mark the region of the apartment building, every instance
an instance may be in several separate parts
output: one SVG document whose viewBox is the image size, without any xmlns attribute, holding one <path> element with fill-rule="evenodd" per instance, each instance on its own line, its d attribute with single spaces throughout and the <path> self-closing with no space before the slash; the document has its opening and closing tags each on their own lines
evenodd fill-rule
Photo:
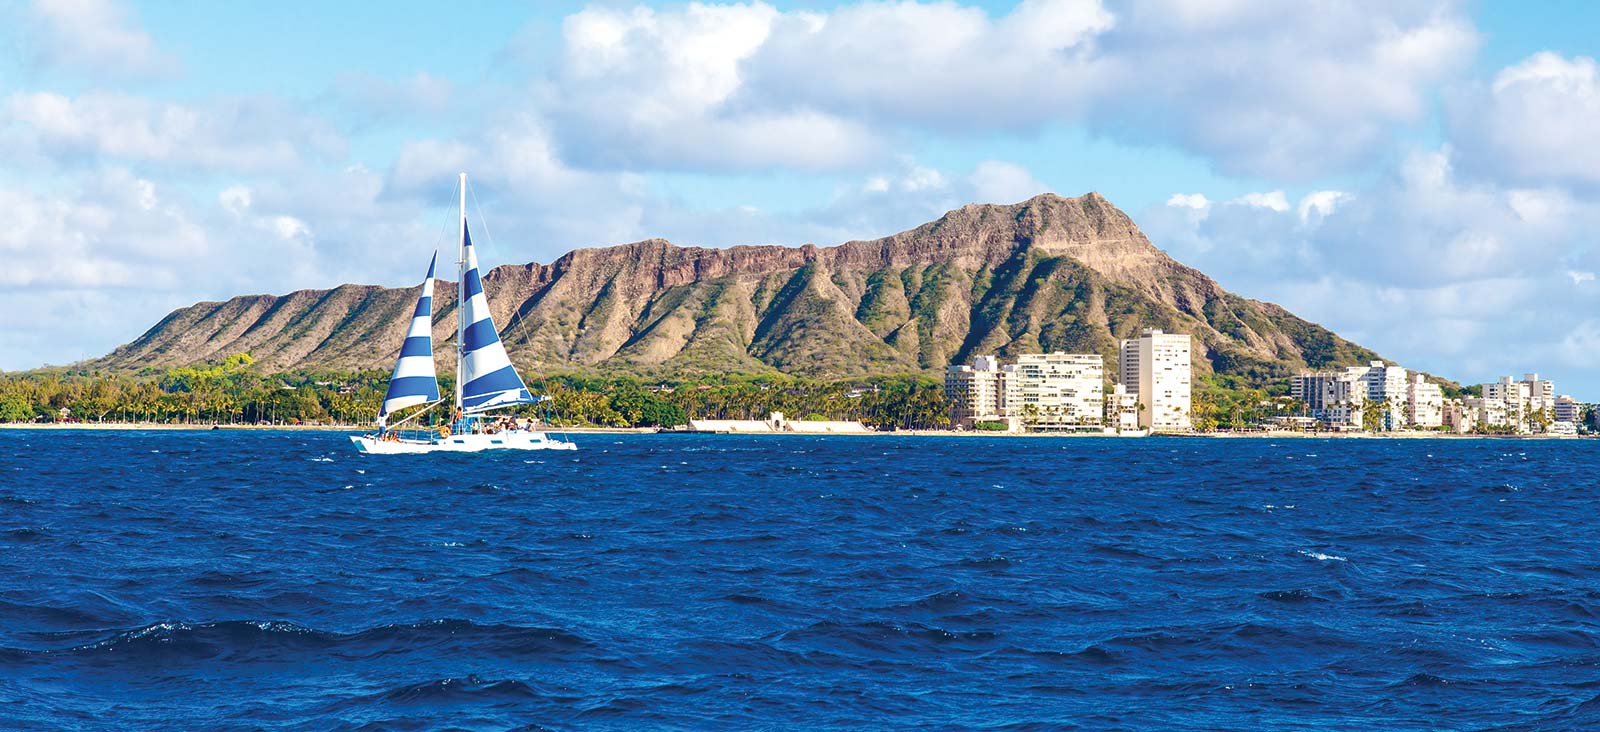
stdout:
<svg viewBox="0 0 1600 732">
<path fill-rule="evenodd" d="M 1191 397 L 1192 393 L 1191 340 L 1187 334 L 1169 334 L 1157 329 L 1144 329 L 1139 338 L 1122 341 L 1119 346 L 1119 383 L 1137 399 L 1139 427 L 1156 431 L 1186 431 L 1191 429 Z"/>
<path fill-rule="evenodd" d="M 1103 358 L 1097 354 L 1069 354 L 1057 352 L 1046 354 L 1025 354 L 1018 357 L 1014 370 L 1007 374 L 1003 399 L 1010 415 L 1021 417 L 1028 429 L 1043 431 L 1079 429 L 1088 426 L 1101 426 L 1104 422 L 1105 398 L 1105 371 Z"/>
<path fill-rule="evenodd" d="M 1310 416 L 1333 427 L 1341 429 L 1359 429 L 1361 425 L 1361 410 L 1365 403 L 1368 388 L 1359 375 L 1343 371 L 1323 371 L 1319 372 L 1305 372 L 1291 377 L 1290 394 L 1292 398 L 1302 403 Z"/>
<path fill-rule="evenodd" d="M 1106 424 L 1120 434 L 1139 430 L 1137 399 L 1136 395 L 1128 391 L 1124 384 L 1114 384 L 1111 396 L 1107 399 L 1106 410 Z"/>
<path fill-rule="evenodd" d="M 1423 374 L 1413 374 L 1407 386 L 1406 404 L 1407 408 L 1408 424 L 1414 427 L 1425 428 L 1436 428 L 1444 425 L 1444 397 L 1440 385 L 1425 382 Z"/>
<path fill-rule="evenodd" d="M 952 365 L 947 368 L 945 379 L 945 392 L 952 405 L 951 418 L 953 424 L 970 427 L 976 422 L 991 421 L 1003 421 L 1004 415 L 1005 374 L 996 356 L 977 356 L 971 365 Z"/>
<path fill-rule="evenodd" d="M 1562 395 L 1555 398 L 1553 404 L 1553 411 L 1554 421 L 1560 423 L 1569 423 L 1576 426 L 1582 422 L 1583 414 L 1583 404 L 1568 395 Z"/>
</svg>

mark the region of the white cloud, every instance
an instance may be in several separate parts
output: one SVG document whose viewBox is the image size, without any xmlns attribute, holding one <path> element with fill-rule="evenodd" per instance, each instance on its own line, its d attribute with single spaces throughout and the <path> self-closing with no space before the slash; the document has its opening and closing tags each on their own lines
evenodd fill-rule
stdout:
<svg viewBox="0 0 1600 732">
<path fill-rule="evenodd" d="M 52 92 L 20 92 L 11 94 L 0 108 L 4 145 L 14 153 L 74 164 L 149 162 L 185 168 L 244 172 L 293 170 L 308 161 L 305 155 L 327 159 L 342 157 L 346 149 L 343 137 L 324 123 L 304 115 L 284 102 L 265 97 L 226 99 L 206 105 L 188 105 L 117 93 L 89 92 L 75 98 Z"/>
<path fill-rule="evenodd" d="M 200 201 L 190 201 L 182 187 L 165 185 L 119 167 L 66 178 L 72 185 L 52 194 L 0 184 L 0 207 L 10 213 L 7 226 L 0 230 L 0 305 L 31 302 L 28 318 L 10 321 L 0 332 L 0 345 L 17 344 L 21 350 L 0 349 L 0 368 L 30 368 L 45 362 L 63 363 L 100 355 L 138 335 L 173 309 L 200 301 L 261 292 L 282 292 L 378 278 L 394 284 L 417 278 L 432 237 L 418 212 L 405 205 L 386 205 L 378 202 L 379 177 L 355 168 L 322 177 L 293 180 L 306 187 L 286 190 L 281 182 L 229 186 Z M 395 256 L 414 248 L 416 257 Z"/>
<path fill-rule="evenodd" d="M 682 245 L 721 246 L 740 244 L 814 244 L 829 246 L 852 240 L 877 238 L 902 231 L 933 220 L 953 209 L 975 202 L 1018 201 L 1045 190 L 1027 182 L 1034 178 L 1024 167 L 1004 161 L 982 161 L 966 172 L 939 170 L 902 158 L 894 167 L 871 173 L 854 184 L 838 187 L 832 199 L 819 205 L 783 211 L 762 211 L 741 205 L 695 211 L 673 201 L 649 197 L 637 199 L 637 237 L 660 236 Z"/>
<path fill-rule="evenodd" d="M 1211 204 L 1207 197 L 1200 193 L 1191 194 L 1175 193 L 1166 202 L 1167 207 L 1184 208 L 1200 211 L 1208 210 Z"/>
<path fill-rule="evenodd" d="M 236 185 L 223 190 L 218 197 L 219 203 L 225 211 L 235 216 L 244 216 L 251 204 L 251 192 L 248 187 Z"/>
<path fill-rule="evenodd" d="M 1600 301 L 1600 290 L 1591 286 L 1596 266 L 1587 241 L 1600 219 L 1600 202 L 1575 198 L 1562 191 L 1503 188 L 1460 178 L 1448 149 L 1410 156 L 1393 174 L 1358 192 L 1320 191 L 1305 194 L 1295 206 L 1250 201 L 1248 196 L 1200 211 L 1188 196 L 1178 195 L 1138 217 L 1153 241 L 1241 294 L 1273 301 L 1407 365 L 1470 381 L 1490 379 L 1501 373 L 1552 369 L 1580 389 L 1600 390 L 1600 368 L 1567 360 L 1566 333 L 1586 322 Z"/>
<path fill-rule="evenodd" d="M 781 12 L 764 3 L 686 6 L 667 10 L 590 8 L 566 19 L 557 71 L 541 86 L 541 101 L 553 119 L 554 139 L 566 159 L 581 165 L 726 170 L 784 167 L 805 170 L 865 169 L 881 163 L 892 140 L 907 130 L 949 135 L 1032 132 L 1056 125 L 1090 124 L 1101 134 L 1138 143 L 1174 144 L 1214 160 L 1222 171 L 1303 180 L 1324 172 L 1353 169 L 1387 151 L 1394 129 L 1422 121 L 1436 87 L 1465 66 L 1479 39 L 1453 0 L 1335 3 L 1306 7 L 1264 0 L 1204 4 L 1163 0 L 1129 0 L 1107 7 L 1098 0 L 1029 0 L 998 16 L 962 3 L 862 2 L 822 11 Z"/>
<path fill-rule="evenodd" d="M 549 113 L 566 159 L 590 166 L 719 169 L 786 167 L 811 171 L 848 167 L 881 154 L 881 140 L 863 124 L 804 108 L 746 109 L 732 103 L 742 84 L 741 65 L 765 43 L 780 13 L 761 2 L 751 5 L 693 5 L 671 10 L 590 8 L 567 18 L 563 25 L 563 49 L 557 71 L 542 94 L 543 107 Z"/>
<path fill-rule="evenodd" d="M 1392 130 L 1421 121 L 1436 86 L 1465 67 L 1477 45 L 1477 35 L 1456 2 L 1417 1 L 1296 4 L 1270 1 L 1215 3 L 1132 0 L 1119 6 L 1117 29 L 1102 39 L 1106 62 L 1103 70 L 1113 90 L 1091 109 L 1090 119 L 1102 133 L 1134 142 L 1173 142 L 1213 160 L 1223 172 L 1270 176 L 1285 180 L 1306 180 L 1321 173 L 1358 167 L 1389 148 Z"/>
<path fill-rule="evenodd" d="M 180 65 L 176 58 L 158 49 L 153 39 L 137 25 L 136 19 L 115 0 L 34 0 L 27 14 L 30 29 L 34 32 L 26 36 L 26 45 L 36 64 L 87 73 L 97 78 L 132 78 L 169 76 L 179 71 Z"/>
<path fill-rule="evenodd" d="M 1249 207 L 1265 209 L 1280 213 L 1286 212 L 1290 209 L 1285 192 L 1279 191 L 1247 193 L 1235 200 L 1235 202 Z"/>
<path fill-rule="evenodd" d="M 204 229 L 178 209 L 162 202 L 153 184 L 123 169 L 111 169 L 83 182 L 76 194 L 69 197 L 42 196 L 23 189 L 0 187 L 0 209 L 10 212 L 8 224 L 0 233 L 0 251 L 7 252 L 7 266 L 0 269 L 0 288 L 137 288 L 170 286 L 179 280 L 174 265 L 186 256 L 207 251 L 208 243 Z"/>
<path fill-rule="evenodd" d="M 1537 224 L 1561 219 L 1569 215 L 1578 205 L 1569 192 L 1559 189 L 1547 188 L 1536 190 L 1522 189 L 1509 191 L 1507 195 L 1509 205 L 1518 217 L 1526 222 Z"/>
<path fill-rule="evenodd" d="M 1034 177 L 1030 171 L 1023 166 L 1007 162 L 990 160 L 979 163 L 968 177 L 974 200 L 979 202 L 1000 203 L 1012 203 L 1024 200 L 1048 191 L 1049 187 Z"/>
<path fill-rule="evenodd" d="M 253 195 L 250 188 L 243 186 L 233 186 L 219 193 L 218 200 L 223 209 L 231 215 L 235 221 L 246 226 L 271 235 L 299 250 L 282 252 L 288 258 L 306 261 L 314 251 L 315 238 L 306 222 L 294 216 L 281 214 L 273 215 L 260 215 L 253 211 Z"/>
<path fill-rule="evenodd" d="M 1491 84 L 1474 86 L 1451 95 L 1447 106 L 1449 130 L 1469 171 L 1491 179 L 1507 179 L 1545 183 L 1600 183 L 1600 69 L 1592 57 L 1567 57 L 1545 51 L 1501 71 Z"/>
<path fill-rule="evenodd" d="M 803 13 L 784 17 L 775 24 L 771 37 L 749 61 L 748 103 L 770 106 L 801 104 L 843 117 L 853 117 L 890 125 L 904 125 L 948 131 L 1034 128 L 1058 115 L 1075 113 L 1098 87 L 1093 53 L 1095 39 L 1114 25 L 1113 17 L 1095 0 L 1037 0 L 1022 3 L 1008 14 L 994 19 L 977 7 L 952 3 L 862 3 L 842 6 L 826 14 Z"/>
<path fill-rule="evenodd" d="M 1337 207 L 1351 198 L 1350 194 L 1341 191 L 1331 190 L 1311 192 L 1303 197 L 1297 207 L 1298 217 L 1303 224 L 1308 223 L 1314 218 L 1324 217 L 1332 213 Z"/>
</svg>

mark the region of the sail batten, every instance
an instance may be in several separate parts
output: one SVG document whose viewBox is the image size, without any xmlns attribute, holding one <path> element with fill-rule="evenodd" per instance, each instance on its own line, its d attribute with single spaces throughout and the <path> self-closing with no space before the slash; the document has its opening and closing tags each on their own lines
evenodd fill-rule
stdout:
<svg viewBox="0 0 1600 732">
<path fill-rule="evenodd" d="M 531 394 L 512 364 L 494 323 L 480 277 L 478 261 L 467 226 L 464 220 L 461 229 L 463 259 L 460 287 L 462 302 L 459 341 L 462 350 L 460 361 L 460 407 L 467 412 L 542 401 Z"/>
<path fill-rule="evenodd" d="M 430 262 L 405 340 L 402 344 L 379 415 L 380 426 L 387 416 L 400 409 L 439 400 L 439 391 L 431 343 L 432 323 L 432 301 L 437 253 Z"/>
</svg>

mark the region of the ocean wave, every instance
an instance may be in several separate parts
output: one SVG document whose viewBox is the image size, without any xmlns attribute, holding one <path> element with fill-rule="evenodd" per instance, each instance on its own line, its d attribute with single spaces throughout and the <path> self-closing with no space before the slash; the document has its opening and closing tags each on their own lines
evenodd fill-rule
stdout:
<svg viewBox="0 0 1600 732">
<path fill-rule="evenodd" d="M 1264 599 L 1285 603 L 1302 603 L 1323 601 L 1325 599 L 1303 589 L 1294 589 L 1290 590 L 1276 590 L 1259 593 L 1258 596 Z"/>
<path fill-rule="evenodd" d="M 1012 567 L 1013 563 L 1009 558 L 999 554 L 980 557 L 976 557 L 964 559 L 941 566 L 954 568 L 973 569 L 1004 569 Z"/>
<path fill-rule="evenodd" d="M 1435 675 L 1427 673 L 1417 673 L 1401 681 L 1395 683 L 1394 686 L 1405 687 L 1442 687 L 1450 685 L 1454 683 L 1448 679 Z"/>
<path fill-rule="evenodd" d="M 305 653 L 326 654 L 345 659 L 369 658 L 447 645 L 463 646 L 477 653 L 510 656 L 540 655 L 581 649 L 593 645 L 582 637 L 557 629 L 499 624 L 482 624 L 460 619 L 440 619 L 407 624 L 389 624 L 349 633 L 324 631 L 281 620 L 241 620 L 195 623 L 168 621 L 126 630 L 93 641 L 62 646 L 26 649 L 10 648 L 0 650 L 23 657 L 66 656 L 126 662 L 144 660 L 267 659 Z M 84 636 L 84 631 L 40 634 L 36 637 L 73 640 Z"/>
<path fill-rule="evenodd" d="M 542 694 L 525 682 L 511 679 L 487 680 L 474 675 L 458 678 L 442 678 L 399 687 L 382 693 L 381 698 L 386 701 L 407 704 L 434 704 L 465 701 L 477 702 L 534 699 L 540 698 Z"/>
<path fill-rule="evenodd" d="M 782 642 L 814 647 L 838 649 L 842 648 L 875 653 L 888 652 L 918 653 L 934 648 L 953 649 L 991 647 L 1001 634 L 990 631 L 954 631 L 919 623 L 896 623 L 884 621 L 847 622 L 821 621 L 805 628 L 783 632 L 779 638 Z"/>
</svg>

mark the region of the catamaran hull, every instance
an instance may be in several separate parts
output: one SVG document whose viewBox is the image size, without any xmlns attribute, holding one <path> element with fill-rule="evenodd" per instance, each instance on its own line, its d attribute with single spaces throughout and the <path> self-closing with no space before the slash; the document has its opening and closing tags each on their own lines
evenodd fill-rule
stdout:
<svg viewBox="0 0 1600 732">
<path fill-rule="evenodd" d="M 541 432 L 511 431 L 492 434 L 463 434 L 427 440 L 383 440 L 366 435 L 354 436 L 350 438 L 360 452 L 367 454 L 421 454 L 439 452 L 479 452 L 491 450 L 577 450 L 576 445 L 571 442 L 554 439 Z"/>
</svg>

